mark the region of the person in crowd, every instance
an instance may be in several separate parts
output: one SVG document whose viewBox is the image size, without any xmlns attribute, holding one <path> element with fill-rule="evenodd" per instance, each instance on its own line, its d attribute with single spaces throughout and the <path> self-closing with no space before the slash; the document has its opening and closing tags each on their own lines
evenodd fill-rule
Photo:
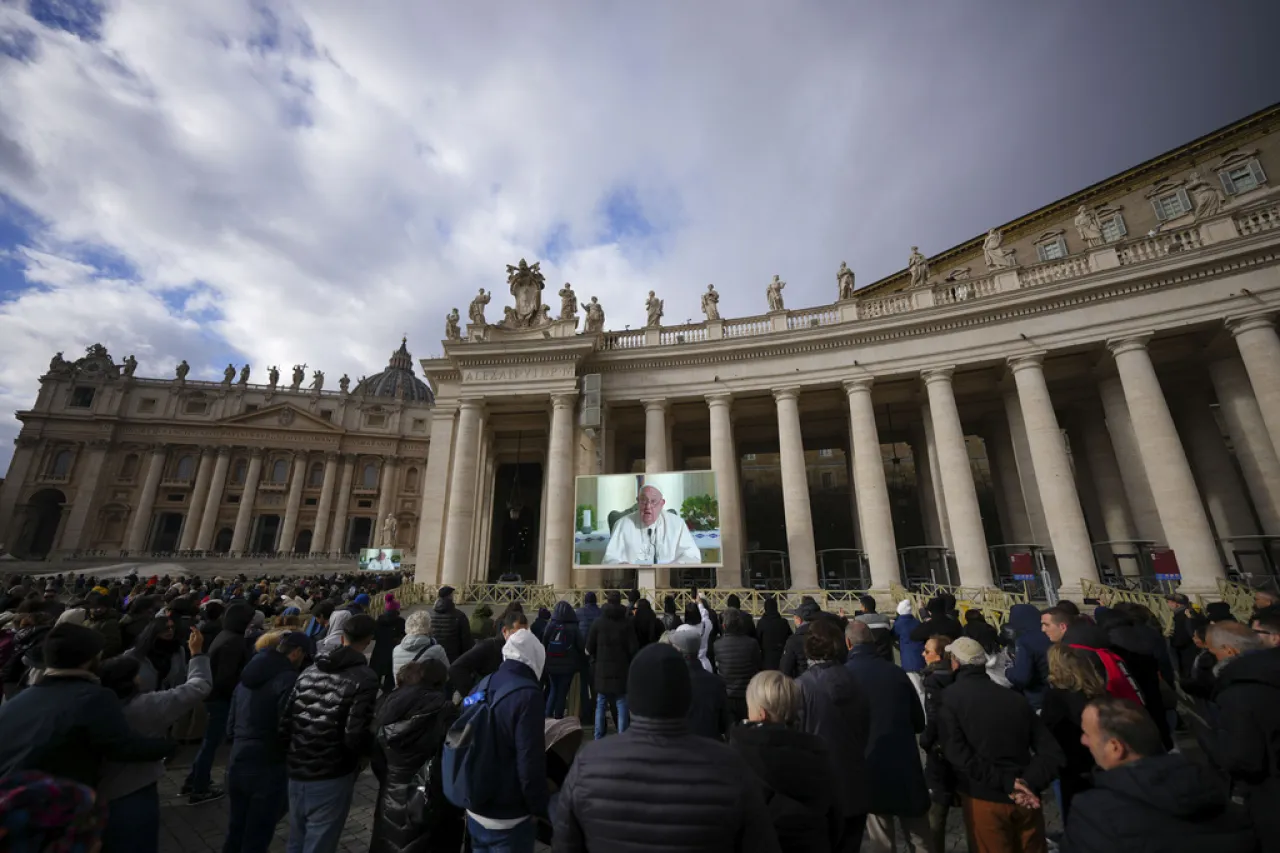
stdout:
<svg viewBox="0 0 1280 853">
<path fill-rule="evenodd" d="M 158 690 L 167 690 L 187 682 L 187 658 L 177 638 L 175 624 L 171 617 L 162 615 L 157 617 L 144 629 L 135 646 L 129 653 L 138 659 L 139 665 L 140 692 L 149 693 Z"/>
<path fill-rule="evenodd" d="M 839 771 L 832 761 L 822 740 L 799 729 L 797 725 L 802 703 L 801 691 L 793 680 L 779 672 L 766 670 L 753 677 L 747 688 L 748 722 L 730 730 L 730 743 L 762 783 L 764 800 L 782 853 L 830 853 L 838 843 L 843 829 L 843 817 L 836 793 L 839 787 Z"/>
<path fill-rule="evenodd" d="M 263 646 L 245 667 L 233 693 L 227 728 L 232 743 L 227 772 L 229 822 L 222 853 L 266 853 L 288 802 L 288 777 L 285 763 L 287 743 L 280 737 L 280 713 L 291 694 L 301 667 L 311 648 L 311 639 L 303 632 L 282 632 L 274 636 L 266 635 L 258 642 Z"/>
<path fill-rule="evenodd" d="M 469 621 L 469 627 L 473 641 L 478 642 L 485 639 L 493 638 L 496 634 L 497 630 L 493 616 L 493 610 L 490 604 L 486 602 L 481 602 L 475 606 Z"/>
<path fill-rule="evenodd" d="M 1066 607 L 1065 601 L 1042 612 L 1042 630 L 1053 643 L 1062 642 L 1086 652 L 1088 657 L 1104 678 L 1109 694 L 1145 705 L 1144 698 L 1123 657 L 1110 647 L 1110 640 L 1105 630 Z"/>
<path fill-rule="evenodd" d="M 1191 613 L 1191 601 L 1184 593 L 1173 593 L 1165 596 L 1166 604 L 1172 612 L 1172 626 L 1168 640 L 1172 653 L 1178 678 L 1186 677 L 1198 652 L 1192 640 L 1190 619 Z"/>
<path fill-rule="evenodd" d="M 362 615 L 371 599 L 367 594 L 361 593 L 354 596 L 352 603 L 347 606 L 335 610 L 330 618 L 324 638 L 318 642 L 317 647 L 319 651 L 332 651 L 342 646 L 346 621 L 356 615 Z"/>
<path fill-rule="evenodd" d="M 13 633 L 9 658 L 0 672 L 5 699 L 11 698 L 34 681 L 43 658 L 42 645 L 54 626 L 54 621 L 38 602 L 22 605 L 17 621 L 17 630 Z"/>
<path fill-rule="evenodd" d="M 216 637 L 207 652 L 212 673 L 213 685 L 205 704 L 207 722 L 201 745 L 182 788 L 182 793 L 187 794 L 189 805 L 196 805 L 222 798 L 225 794 L 224 787 L 212 785 L 212 770 L 217 751 L 226 735 L 232 695 L 249 658 L 251 646 L 246 640 L 245 632 L 252 617 L 253 609 L 242 601 L 229 606 L 224 614 L 222 631 Z"/>
<path fill-rule="evenodd" d="M 880 656 L 891 663 L 894 661 L 893 653 L 894 637 L 890 620 L 886 615 L 878 612 L 876 600 L 873 596 L 864 594 L 859 599 L 861 610 L 856 616 L 856 620 L 865 624 L 871 629 L 875 640 L 875 649 Z"/>
<path fill-rule="evenodd" d="M 780 615 L 776 598 L 769 594 L 764 599 L 764 611 L 755 628 L 762 654 L 761 666 L 763 670 L 779 670 L 787 643 L 793 633 L 792 626 Z"/>
<path fill-rule="evenodd" d="M 1280 606 L 1273 605 L 1256 611 L 1251 615 L 1250 626 L 1254 633 L 1258 635 L 1264 645 L 1270 648 L 1280 648 Z"/>
<path fill-rule="evenodd" d="M 954 640 L 963 636 L 963 629 L 959 622 L 950 612 L 954 605 L 954 600 L 941 595 L 930 600 L 926 606 L 928 618 L 921 623 L 911 634 L 911 639 L 922 642 L 933 636 L 938 635 L 949 637 Z"/>
<path fill-rule="evenodd" d="M 141 656 L 127 654 L 105 661 L 98 670 L 102 686 L 112 691 L 121 701 L 125 718 L 131 729 L 141 735 L 163 739 L 173 724 L 196 707 L 212 690 L 212 676 L 208 657 L 203 654 L 203 634 L 194 630 L 189 636 L 190 665 L 182 668 L 186 683 L 174 687 L 143 691 Z M 104 767 L 98 793 L 109 805 L 109 818 L 103 846 L 104 853 L 155 853 L 159 850 L 160 806 L 158 783 L 166 775 L 163 760 L 149 762 L 108 762 Z M 144 640 L 154 626 L 149 626 L 139 641 Z"/>
<path fill-rule="evenodd" d="M 97 789 L 104 762 L 154 762 L 169 756 L 174 745 L 164 739 L 137 735 L 130 728 L 115 694 L 100 685 L 97 675 L 105 640 L 92 628 L 66 623 L 54 626 L 46 636 L 42 648 L 45 671 L 39 682 L 0 705 L 0 776 L 26 771 L 35 771 Z"/>
<path fill-rule="evenodd" d="M 1165 709 L 1166 695 L 1171 700 L 1175 699 L 1170 685 L 1167 693 L 1162 688 L 1162 675 L 1174 678 L 1166 640 L 1159 630 L 1152 629 L 1146 622 L 1151 613 L 1139 605 L 1120 603 L 1100 614 L 1095 614 L 1096 626 L 1105 634 L 1108 647 L 1120 656 L 1133 682 L 1137 688 L 1143 704 L 1151 715 L 1168 749 L 1173 747 L 1172 733 Z"/>
<path fill-rule="evenodd" d="M 678 628 L 682 623 L 682 619 L 680 615 L 677 611 L 675 598 L 671 595 L 665 595 L 663 601 L 663 610 L 660 617 L 664 633 L 672 632 Z"/>
<path fill-rule="evenodd" d="M 659 640 L 663 632 L 662 624 L 658 619 L 652 608 L 651 604 L 647 599 L 641 598 L 635 604 L 631 621 L 639 646 L 643 647 Z"/>
<path fill-rule="evenodd" d="M 615 592 L 610 597 L 602 611 L 601 617 L 594 621 L 587 636 L 585 649 L 591 660 L 594 673 L 594 690 L 596 697 L 594 737 L 598 740 L 606 735 L 606 709 L 611 702 L 616 708 L 617 733 L 625 731 L 629 721 L 628 701 L 626 693 L 627 669 L 640 648 L 635 633 L 626 621 L 624 608 Z"/>
<path fill-rule="evenodd" d="M 772 853 L 780 850 L 770 811 L 766 808 L 760 783 L 738 753 L 727 745 L 691 734 L 686 723 L 691 697 L 690 668 L 677 650 L 662 643 L 647 646 L 637 654 L 628 671 L 626 692 L 631 700 L 634 723 L 626 733 L 586 745 L 578 754 L 558 798 L 553 839 L 553 851 L 609 851 L 613 853 L 642 853 L 671 849 L 678 839 L 679 849 L 709 853 Z"/>
<path fill-rule="evenodd" d="M 528 628 L 527 616 L 519 609 L 507 609 L 502 615 L 499 632 L 496 636 L 478 642 L 469 650 L 454 661 L 448 670 L 449 681 L 457 692 L 463 697 L 467 697 L 478 682 L 483 678 L 496 672 L 502 663 L 502 650 L 508 637 L 515 631 Z"/>
<path fill-rule="evenodd" d="M 976 640 L 964 636 L 947 646 L 956 674 L 955 682 L 943 691 L 938 711 L 939 734 L 947 761 L 955 770 L 970 850 L 1042 852 L 1046 849 L 1044 814 L 1039 807 L 1039 793 L 1048 786 L 1066 760 L 1053 737 L 1022 695 L 994 684 L 986 672 L 986 653 Z"/>
<path fill-rule="evenodd" d="M 88 617 L 84 625 L 99 632 L 104 640 L 103 655 L 108 658 L 113 657 L 123 651 L 123 642 L 121 636 L 119 621 L 119 613 L 107 595 L 99 592 L 91 592 L 86 598 Z M 217 631 L 210 635 L 206 635 L 205 640 L 206 648 L 211 644 Z M 222 609 L 220 604 L 217 607 L 219 617 Z M 221 629 L 219 624 L 217 630 Z"/>
<path fill-rule="evenodd" d="M 280 733 L 287 743 L 286 762 L 288 775 L 289 829 L 288 853 L 335 853 L 347 817 L 358 772 L 370 749 L 372 721 L 379 684 L 377 674 L 368 666 L 365 651 L 374 638 L 375 620 L 363 613 L 346 619 L 340 647 L 318 652 L 314 664 L 299 675 L 280 718 Z"/>
<path fill-rule="evenodd" d="M 397 671 L 397 688 L 380 700 L 375 713 L 375 745 L 370 766 L 379 784 L 369 853 L 427 853 L 462 850 L 464 825 L 461 812 L 444 798 L 441 779 L 441 755 L 444 739 L 457 714 L 448 690 L 446 665 L 435 657 L 407 664 Z"/>
<path fill-rule="evenodd" d="M 412 613 L 405 619 L 405 636 L 392 652 L 392 673 L 398 673 L 401 667 L 411 662 L 421 662 L 428 659 L 437 659 L 447 668 L 449 663 L 445 649 L 432 637 L 432 616 L 429 610 L 420 610 Z"/>
<path fill-rule="evenodd" d="M 374 646 L 370 658 L 370 665 L 379 676 L 384 692 L 389 693 L 395 689 L 395 672 L 393 668 L 394 650 L 406 635 L 406 621 L 400 614 L 400 604 L 392 593 L 384 593 L 384 610 L 376 619 Z"/>
<path fill-rule="evenodd" d="M 1259 848 L 1245 814 L 1230 802 L 1227 787 L 1206 768 L 1180 754 L 1166 754 L 1160 735 L 1146 710 L 1134 703 L 1105 695 L 1090 701 L 1082 713 L 1082 741 L 1100 770 L 1095 776 L 1093 789 L 1078 794 L 1067 819 L 1063 848 L 1071 853 L 1112 853 L 1131 850 L 1158 850 L 1164 853 L 1251 853 Z M 1274 846 L 1274 835 L 1264 840 Z"/>
<path fill-rule="evenodd" d="M 471 648 L 474 643 L 467 620 L 464 614 L 456 608 L 453 599 L 454 588 L 443 585 L 438 591 L 438 597 L 432 608 L 432 635 L 443 648 L 451 663 Z"/>
<path fill-rule="evenodd" d="M 582 671 L 586 655 L 584 639 L 578 630 L 577 615 L 569 602 L 562 600 L 556 603 L 555 609 L 540 638 L 546 651 L 545 669 L 548 685 L 545 713 L 546 718 L 563 719 L 574 676 Z"/>
<path fill-rule="evenodd" d="M 119 620 L 122 645 L 127 649 L 134 648 L 142 632 L 154 617 L 160 607 L 161 601 L 160 596 L 148 595 L 140 595 L 132 598 L 127 607 L 125 615 Z"/>
<path fill-rule="evenodd" d="M 328 633 L 331 618 L 335 610 L 334 602 L 325 600 L 320 602 L 314 606 L 311 617 L 303 630 L 316 644 L 322 640 Z"/>
<path fill-rule="evenodd" d="M 596 700 L 594 689 L 593 662 L 588 658 L 581 673 L 579 694 L 580 704 L 580 720 L 584 727 L 593 724 Z M 591 627 L 600 616 L 602 610 L 598 605 L 598 599 L 595 591 L 587 591 L 583 598 L 583 605 L 575 611 L 578 618 L 578 626 L 584 645 L 590 633 Z"/>
<path fill-rule="evenodd" d="M 704 668 L 709 672 L 715 671 L 709 657 L 709 648 L 714 629 L 710 614 L 702 600 L 697 601 L 686 603 L 684 611 L 683 624 L 677 628 L 677 633 L 691 633 L 696 634 L 699 640 L 699 658 Z"/>
<path fill-rule="evenodd" d="M 1005 675 L 1012 688 L 1022 694 L 1028 701 L 1033 709 L 1039 711 L 1043 705 L 1045 693 L 1049 685 L 1048 651 L 1053 642 L 1042 628 L 1042 614 L 1033 604 L 1016 604 L 1010 609 L 1009 626 L 1014 636 L 1013 662 L 1006 670 Z"/>
<path fill-rule="evenodd" d="M 1256 589 L 1254 592 L 1254 612 L 1260 611 L 1273 606 L 1280 605 L 1280 593 L 1267 589 Z"/>
<path fill-rule="evenodd" d="M 1083 651 L 1058 643 L 1050 646 L 1048 657 L 1050 670 L 1048 691 L 1044 694 L 1041 719 L 1054 737 L 1065 757 L 1065 763 L 1055 787 L 1059 800 L 1059 810 L 1065 820 L 1069 814 L 1075 795 L 1090 787 L 1094 761 L 1081 739 L 1081 721 L 1085 706 L 1091 701 L 1106 695 L 1106 683 Z"/>
<path fill-rule="evenodd" d="M 690 669 L 691 699 L 687 721 L 689 731 L 693 734 L 721 741 L 725 740 L 735 721 L 729 704 L 724 681 L 721 676 L 705 671 L 698 656 L 697 636 L 691 632 L 677 632 L 671 636 L 671 645 L 679 651 Z"/>
<path fill-rule="evenodd" d="M 926 666 L 923 656 L 925 641 L 911 639 L 911 635 L 921 623 L 912 611 L 911 599 L 902 599 L 896 606 L 897 615 L 892 626 L 893 639 L 899 650 L 902 669 L 910 676 L 914 674 L 917 680 L 923 677 L 919 675 Z"/>
<path fill-rule="evenodd" d="M 744 635 L 749 637 L 753 640 L 757 640 L 757 635 L 755 625 L 755 620 L 749 611 L 742 609 L 740 598 L 735 594 L 731 593 L 726 596 L 725 601 L 726 610 L 731 608 L 739 610 L 744 620 Z"/>
<path fill-rule="evenodd" d="M 808 662 L 805 652 L 805 640 L 814 623 L 819 617 L 820 609 L 816 603 L 811 601 L 804 601 L 790 612 L 794 620 L 795 627 L 793 633 L 787 638 L 778 668 L 781 672 L 793 678 L 797 678 L 807 670 Z"/>
<path fill-rule="evenodd" d="M 544 705 L 539 685 L 545 662 L 545 650 L 529 630 L 522 628 L 511 633 L 502 649 L 503 661 L 488 683 L 491 695 L 507 691 L 517 683 L 531 684 L 533 689 L 516 689 L 491 708 L 497 765 L 502 771 L 492 799 L 482 804 L 475 804 L 467 813 L 467 832 L 474 853 L 533 853 L 536 834 L 536 819 L 549 819 L 544 726 Z M 621 604 L 611 605 L 623 610 Z"/>
<path fill-rule="evenodd" d="M 838 791 L 843 825 L 840 841 L 835 849 L 844 853 L 858 853 L 870 804 L 866 756 L 870 733 L 870 698 L 858 688 L 851 674 L 842 664 L 847 652 L 844 636 L 833 621 L 814 618 L 804 634 L 804 654 L 810 665 L 796 681 L 802 692 L 802 729 L 818 737 L 825 743 L 841 773 Z"/>
<path fill-rule="evenodd" d="M 1206 641 L 1210 624 L 1206 617 L 1198 615 L 1189 620 L 1193 646 L 1196 652 L 1189 672 L 1181 677 L 1179 686 L 1181 690 L 1195 701 L 1198 708 L 1204 710 L 1212 696 L 1215 680 L 1215 672 L 1218 661 L 1209 648 Z"/>
<path fill-rule="evenodd" d="M 964 636 L 977 640 L 989 656 L 994 654 L 1000 649 L 1000 636 L 996 627 L 987 622 L 982 612 L 976 609 L 971 609 L 964 615 Z"/>
<path fill-rule="evenodd" d="M 537 640 L 542 641 L 545 629 L 551 618 L 551 611 L 546 607 L 539 606 L 537 615 L 530 629 Z"/>
<path fill-rule="evenodd" d="M 1216 766 L 1230 777 L 1244 797 L 1259 840 L 1265 848 L 1272 849 L 1280 840 L 1280 649 L 1267 646 L 1259 635 L 1238 622 L 1213 624 L 1207 631 L 1207 644 L 1219 663 L 1213 699 L 1217 707 L 1217 724 L 1206 750 Z"/>
<path fill-rule="evenodd" d="M 726 608 L 723 619 L 724 635 L 714 643 L 717 672 L 723 680 L 727 694 L 730 716 L 736 723 L 747 718 L 746 689 L 751 680 L 762 669 L 762 655 L 759 643 L 746 633 L 750 617 L 737 608 Z"/>
<path fill-rule="evenodd" d="M 939 635 L 926 640 L 924 655 L 926 663 L 923 684 L 926 725 L 919 739 L 920 748 L 925 754 L 924 772 L 930 796 L 930 803 L 928 816 L 933 850 L 937 853 L 945 851 L 946 826 L 947 816 L 951 808 L 959 804 L 954 771 L 947 762 L 939 733 L 938 718 L 942 691 L 954 682 L 955 675 L 950 654 L 945 650 L 952 638 Z"/>
<path fill-rule="evenodd" d="M 1040 621 L 1041 631 L 1051 644 L 1063 641 L 1068 630 L 1079 617 L 1073 614 L 1061 603 L 1053 607 L 1047 608 L 1041 612 Z"/>
</svg>

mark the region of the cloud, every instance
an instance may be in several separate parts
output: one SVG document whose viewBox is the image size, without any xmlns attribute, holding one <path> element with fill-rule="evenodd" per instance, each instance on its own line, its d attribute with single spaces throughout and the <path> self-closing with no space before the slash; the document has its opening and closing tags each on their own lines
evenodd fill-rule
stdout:
<svg viewBox="0 0 1280 853">
<path fill-rule="evenodd" d="M 722 292 L 725 316 L 761 313 L 767 280 L 781 273 L 790 306 L 830 302 L 841 259 L 866 283 L 901 268 L 911 244 L 933 253 L 1276 100 L 1280 85 L 1262 64 L 1279 11 L 1238 0 L 1219 3 L 1210 22 L 1194 0 L 1168 0 L 1156 21 L 1142 4 L 985 2 L 913 4 L 722 2 L 654 4 L 572 1 L 535 4 L 234 0 L 159 3 L 22 0 L 0 5 L 0 345 L 0 409 L 25 408 L 51 355 L 102 340 L 117 356 L 136 351 L 142 375 L 167 375 L 180 357 L 207 376 L 237 357 L 255 365 L 304 363 L 357 376 L 380 368 L 404 332 L 417 356 L 438 351 L 445 312 L 485 286 L 505 299 L 505 264 L 541 258 L 549 285 L 571 280 L 582 297 L 599 296 L 613 328 L 643 323 L 643 292 L 657 290 L 672 322 L 698 316 L 697 296 L 710 281 Z M 16 433 L 16 422 L 0 423 L 0 440 Z"/>
</svg>

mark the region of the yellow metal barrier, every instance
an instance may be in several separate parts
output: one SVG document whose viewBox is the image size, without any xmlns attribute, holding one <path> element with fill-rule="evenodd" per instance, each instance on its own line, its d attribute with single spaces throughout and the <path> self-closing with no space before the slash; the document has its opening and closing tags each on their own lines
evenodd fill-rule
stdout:
<svg viewBox="0 0 1280 853">
<path fill-rule="evenodd" d="M 1085 579 L 1081 581 L 1083 597 L 1088 598 L 1095 598 L 1104 606 L 1110 607 L 1119 602 L 1128 602 L 1142 605 L 1152 612 L 1160 623 L 1163 631 L 1166 635 L 1171 632 L 1173 624 L 1173 613 L 1169 608 L 1162 594 L 1124 589 L 1120 589 Z"/>
<path fill-rule="evenodd" d="M 1232 613 L 1238 621 L 1247 624 L 1254 609 L 1254 592 L 1246 586 L 1223 579 L 1218 579 L 1217 585 L 1221 599 L 1229 604 Z"/>
</svg>

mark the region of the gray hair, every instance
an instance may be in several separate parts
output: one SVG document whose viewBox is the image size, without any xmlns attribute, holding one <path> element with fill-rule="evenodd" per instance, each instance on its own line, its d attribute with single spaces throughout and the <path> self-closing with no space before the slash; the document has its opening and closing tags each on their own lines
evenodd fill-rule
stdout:
<svg viewBox="0 0 1280 853">
<path fill-rule="evenodd" d="M 406 636 L 412 635 L 419 636 L 433 636 L 432 629 L 431 614 L 429 610 L 420 610 L 412 613 L 406 618 Z"/>
<path fill-rule="evenodd" d="M 1229 621 L 1214 623 L 1208 629 L 1206 635 L 1206 644 L 1211 647 L 1232 649 L 1241 655 L 1268 648 L 1261 637 L 1247 627 L 1237 622 Z"/>
<path fill-rule="evenodd" d="M 845 632 L 846 641 L 852 646 L 867 644 L 872 646 L 875 642 L 874 632 L 867 624 L 857 620 L 851 620 L 847 626 Z"/>
<path fill-rule="evenodd" d="M 749 683 L 746 692 L 746 700 L 749 711 L 762 710 L 769 722 L 789 724 L 799 715 L 802 699 L 801 690 L 792 678 L 776 670 L 764 670 L 755 675 Z"/>
</svg>

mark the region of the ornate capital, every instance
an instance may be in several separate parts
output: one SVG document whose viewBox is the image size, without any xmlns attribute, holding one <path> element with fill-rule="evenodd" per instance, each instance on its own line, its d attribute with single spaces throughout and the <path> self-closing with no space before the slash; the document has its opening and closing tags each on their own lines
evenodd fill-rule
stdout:
<svg viewBox="0 0 1280 853">
<path fill-rule="evenodd" d="M 921 371 L 921 376 L 926 384 L 931 384 L 937 382 L 951 383 L 955 368 L 954 366 L 942 366 L 926 369 Z"/>
<path fill-rule="evenodd" d="M 846 379 L 842 383 L 847 395 L 851 397 L 856 393 L 865 393 L 870 394 L 874 383 L 874 377 L 869 376 Z"/>
<path fill-rule="evenodd" d="M 475 398 L 464 398 L 459 401 L 459 408 L 461 412 L 475 412 L 483 414 L 485 407 L 485 403 L 483 399 Z"/>
<path fill-rule="evenodd" d="M 1044 352 L 1040 352 L 1034 353 L 1009 357 L 1007 360 L 1007 365 L 1011 373 L 1015 374 L 1021 370 L 1034 368 L 1038 371 L 1043 371 Z"/>
<path fill-rule="evenodd" d="M 665 398 L 651 399 L 642 399 L 641 401 L 646 412 L 654 410 L 658 410 L 665 413 L 668 409 L 669 403 Z"/>
<path fill-rule="evenodd" d="M 797 401 L 800 394 L 800 388 L 792 386 L 779 389 L 774 389 L 772 392 L 776 402 L 791 401 Z"/>
<path fill-rule="evenodd" d="M 1225 327 L 1236 337 L 1243 333 L 1263 329 L 1275 329 L 1275 316 L 1270 314 L 1254 314 L 1246 316 L 1225 319 Z"/>
<path fill-rule="evenodd" d="M 724 391 L 720 391 L 704 395 L 704 398 L 710 408 L 724 407 L 727 408 L 731 407 L 734 397 L 731 392 Z"/>
<path fill-rule="evenodd" d="M 550 398 L 553 409 L 558 410 L 572 409 L 576 406 L 578 395 L 576 392 L 559 392 L 551 394 Z"/>
<path fill-rule="evenodd" d="M 1141 350 L 1145 351 L 1152 336 L 1152 333 L 1143 333 L 1107 340 L 1106 345 L 1114 358 L 1129 352 Z"/>
</svg>

